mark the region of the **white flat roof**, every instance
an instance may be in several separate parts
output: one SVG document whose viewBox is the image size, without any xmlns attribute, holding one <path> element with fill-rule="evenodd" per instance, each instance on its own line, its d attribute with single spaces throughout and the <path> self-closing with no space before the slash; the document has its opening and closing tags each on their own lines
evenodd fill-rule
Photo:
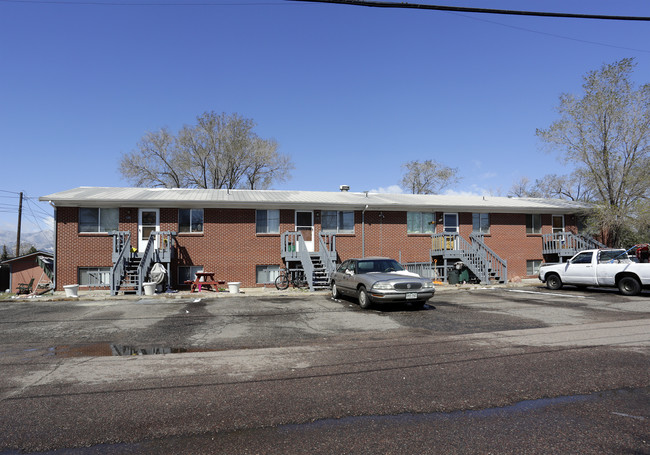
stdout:
<svg viewBox="0 0 650 455">
<path fill-rule="evenodd" d="M 88 207 L 159 207 L 188 208 L 269 208 L 361 210 L 373 210 L 396 211 L 488 212 L 497 213 L 545 213 L 562 214 L 575 213 L 588 208 L 588 204 L 557 199 L 499 197 L 489 196 L 425 195 L 353 192 L 335 192 L 268 190 L 182 189 L 105 187 L 80 187 L 40 197 L 40 201 L 48 201 L 59 207 L 83 206 Z"/>
</svg>

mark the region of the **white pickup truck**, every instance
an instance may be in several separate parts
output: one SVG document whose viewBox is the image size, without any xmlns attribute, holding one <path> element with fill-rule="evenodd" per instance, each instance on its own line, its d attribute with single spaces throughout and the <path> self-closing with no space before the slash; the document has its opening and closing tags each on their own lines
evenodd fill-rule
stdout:
<svg viewBox="0 0 650 455">
<path fill-rule="evenodd" d="M 593 286 L 618 287 L 621 294 L 630 296 L 640 294 L 642 287 L 650 287 L 650 264 L 635 263 L 630 260 L 625 249 L 598 249 L 596 250 L 586 250 L 578 253 L 566 263 L 552 264 L 542 264 L 539 271 L 539 279 L 546 284 L 547 288 L 553 290 L 560 289 L 564 284 L 582 287 Z"/>
</svg>

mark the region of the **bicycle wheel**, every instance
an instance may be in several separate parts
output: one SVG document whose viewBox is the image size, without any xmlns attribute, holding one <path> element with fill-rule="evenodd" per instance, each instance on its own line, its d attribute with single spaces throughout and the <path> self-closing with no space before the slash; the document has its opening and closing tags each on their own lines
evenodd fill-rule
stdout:
<svg viewBox="0 0 650 455">
<path fill-rule="evenodd" d="M 275 281 L 275 285 L 276 289 L 280 290 L 284 290 L 288 288 L 289 286 L 289 280 L 287 274 L 283 273 L 278 276 Z"/>
<path fill-rule="evenodd" d="M 300 273 L 294 280 L 294 286 L 298 288 L 302 288 L 310 286 L 309 285 L 309 284 L 304 273 Z"/>
</svg>

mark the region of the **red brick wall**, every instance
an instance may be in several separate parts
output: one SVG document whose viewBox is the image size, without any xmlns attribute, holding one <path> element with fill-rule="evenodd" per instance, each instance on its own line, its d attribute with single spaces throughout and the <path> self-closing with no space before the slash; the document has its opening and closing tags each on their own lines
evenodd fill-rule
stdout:
<svg viewBox="0 0 650 455">
<path fill-rule="evenodd" d="M 195 265 L 203 267 L 205 271 L 215 272 L 217 279 L 242 282 L 242 286 L 254 286 L 256 282 L 256 265 L 281 265 L 281 234 L 255 234 L 255 209 L 212 209 L 204 209 L 204 233 L 179 233 L 177 237 L 177 255 L 171 266 L 173 287 L 177 287 L 177 266 Z M 335 238 L 339 260 L 362 256 L 365 236 L 365 256 L 388 256 L 405 262 L 428 262 L 432 238 L 428 235 L 407 235 L 407 212 L 355 211 L 355 234 L 340 234 Z M 106 234 L 78 233 L 78 209 L 61 207 L 57 211 L 57 287 L 78 282 L 78 267 L 112 267 L 112 237 Z M 486 244 L 508 262 L 508 278 L 526 276 L 526 260 L 542 260 L 542 235 L 526 235 L 526 214 L 494 214 L 490 215 L 490 233 L 484 237 Z M 128 230 L 132 232 L 133 246 L 137 245 L 138 208 L 122 208 L 120 212 L 120 230 Z M 161 230 L 178 231 L 178 208 L 160 208 Z M 294 230 L 295 210 L 280 210 L 280 233 Z M 459 213 L 460 234 L 468 240 L 472 229 L 472 213 Z M 542 233 L 551 233 L 551 215 L 542 215 Z M 314 210 L 315 240 L 320 232 L 321 211 Z M 566 229 L 575 231 L 575 216 L 565 216 Z M 442 213 L 436 213 L 436 232 L 442 232 Z M 362 224 L 365 217 L 365 230 Z"/>
<path fill-rule="evenodd" d="M 56 285 L 58 290 L 62 290 L 64 285 L 78 284 L 78 267 L 112 267 L 112 236 L 105 234 L 78 233 L 78 208 L 60 207 L 57 210 L 57 220 Z M 135 222 L 137 225 L 137 213 Z"/>
</svg>

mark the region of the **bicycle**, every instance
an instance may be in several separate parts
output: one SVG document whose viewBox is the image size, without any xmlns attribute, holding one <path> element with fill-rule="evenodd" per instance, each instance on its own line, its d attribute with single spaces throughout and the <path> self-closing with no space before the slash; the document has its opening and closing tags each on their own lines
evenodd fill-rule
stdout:
<svg viewBox="0 0 650 455">
<path fill-rule="evenodd" d="M 305 276 L 304 271 L 299 270 L 295 270 L 291 271 L 288 267 L 284 267 L 286 268 L 281 269 L 280 273 L 275 280 L 275 285 L 276 289 L 281 290 L 286 290 L 290 284 L 293 284 L 294 288 L 300 288 L 308 286 L 308 282 Z"/>
</svg>

